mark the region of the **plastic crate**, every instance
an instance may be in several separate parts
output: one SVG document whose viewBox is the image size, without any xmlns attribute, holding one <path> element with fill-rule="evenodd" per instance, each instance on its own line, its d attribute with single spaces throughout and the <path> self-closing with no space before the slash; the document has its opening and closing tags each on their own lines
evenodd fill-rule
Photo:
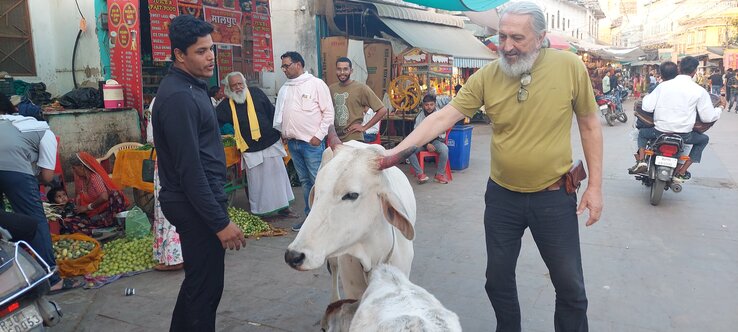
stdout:
<svg viewBox="0 0 738 332">
<path fill-rule="evenodd" d="M 14 95 L 15 95 L 14 86 L 13 84 L 14 80 L 13 78 L 0 78 L 0 93 L 2 93 L 9 97 L 9 96 Z"/>
</svg>

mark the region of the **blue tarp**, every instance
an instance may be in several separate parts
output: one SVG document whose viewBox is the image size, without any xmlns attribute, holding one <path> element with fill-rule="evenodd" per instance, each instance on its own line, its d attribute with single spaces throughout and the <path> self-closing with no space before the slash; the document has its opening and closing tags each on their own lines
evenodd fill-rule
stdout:
<svg viewBox="0 0 738 332">
<path fill-rule="evenodd" d="M 509 1 L 507 0 L 404 0 L 404 1 L 428 7 L 456 11 L 486 11 L 497 7 Z"/>
</svg>

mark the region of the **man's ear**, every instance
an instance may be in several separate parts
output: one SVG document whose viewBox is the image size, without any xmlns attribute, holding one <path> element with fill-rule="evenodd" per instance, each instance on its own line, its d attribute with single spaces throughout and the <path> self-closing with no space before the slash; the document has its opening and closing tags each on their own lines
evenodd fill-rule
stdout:
<svg viewBox="0 0 738 332">
<path fill-rule="evenodd" d="M 180 49 L 176 48 L 174 50 L 175 60 L 174 58 L 175 62 L 184 62 L 184 58 L 185 54 Z"/>
</svg>

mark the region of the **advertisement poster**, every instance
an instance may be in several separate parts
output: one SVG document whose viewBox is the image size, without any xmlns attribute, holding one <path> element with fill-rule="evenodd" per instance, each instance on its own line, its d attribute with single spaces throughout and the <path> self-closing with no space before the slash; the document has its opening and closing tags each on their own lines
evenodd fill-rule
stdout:
<svg viewBox="0 0 738 332">
<path fill-rule="evenodd" d="M 202 11 L 203 7 L 200 0 L 178 0 L 179 15 L 183 15 L 188 14 L 200 19 L 202 19 Z"/>
<path fill-rule="evenodd" d="M 222 82 L 226 75 L 234 70 L 232 46 L 228 45 L 217 45 L 217 63 L 219 82 Z"/>
<path fill-rule="evenodd" d="M 724 67 L 727 68 L 738 68 L 738 49 L 725 49 L 724 52 Z"/>
<path fill-rule="evenodd" d="M 212 34 L 213 43 L 222 44 L 241 46 L 241 25 L 242 13 L 239 11 L 222 9 L 213 7 L 203 6 L 205 21 L 209 22 L 213 25 L 215 30 Z"/>
<path fill-rule="evenodd" d="M 137 109 L 141 114 L 143 108 L 142 91 L 140 37 L 139 0 L 108 0 L 109 21 L 108 26 L 110 36 L 111 52 L 111 77 L 124 87 L 125 107 Z"/>
<path fill-rule="evenodd" d="M 168 30 L 171 20 L 178 15 L 177 0 L 149 0 L 149 8 L 151 28 L 152 54 L 153 61 L 170 61 L 170 41 L 168 35 Z"/>
<path fill-rule="evenodd" d="M 274 67 L 272 49 L 272 43 L 271 39 L 272 35 L 271 28 L 269 8 L 269 2 L 266 0 L 254 0 L 255 7 L 252 10 L 251 16 L 252 16 L 253 53 L 253 70 L 257 72 L 260 71 L 274 71 Z"/>
</svg>

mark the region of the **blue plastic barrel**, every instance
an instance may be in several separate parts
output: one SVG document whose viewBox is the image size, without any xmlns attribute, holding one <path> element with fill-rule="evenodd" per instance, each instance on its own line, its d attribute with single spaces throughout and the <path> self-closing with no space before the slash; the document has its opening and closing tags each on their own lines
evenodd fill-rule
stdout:
<svg viewBox="0 0 738 332">
<path fill-rule="evenodd" d="M 465 169 L 469 166 L 472 132 L 473 127 L 469 125 L 456 125 L 451 129 L 448 140 L 449 156 L 449 162 L 452 170 L 461 170 Z"/>
</svg>

